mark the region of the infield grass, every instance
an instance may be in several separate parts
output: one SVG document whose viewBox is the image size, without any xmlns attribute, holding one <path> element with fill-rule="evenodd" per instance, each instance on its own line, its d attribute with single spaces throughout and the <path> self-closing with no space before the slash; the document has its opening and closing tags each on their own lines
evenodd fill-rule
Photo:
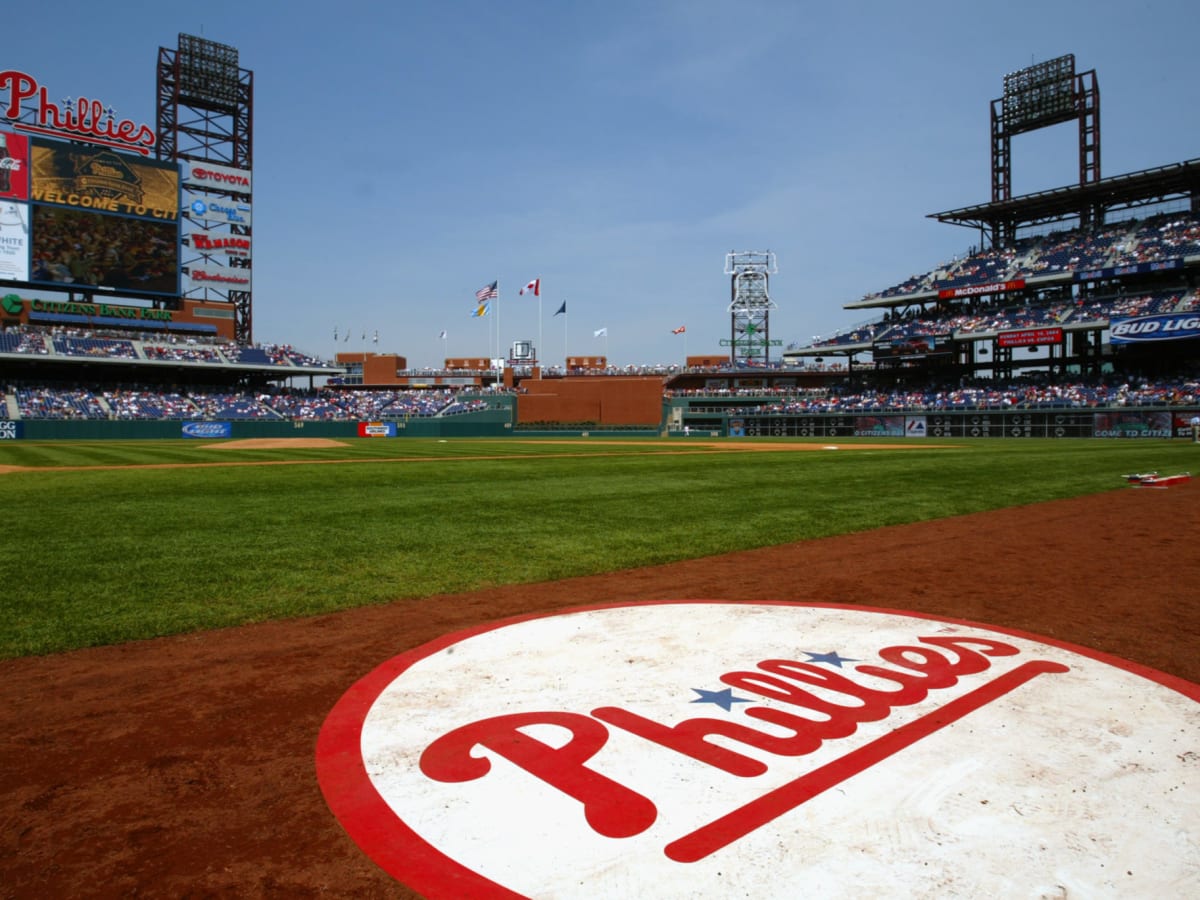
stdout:
<svg viewBox="0 0 1200 900">
<path fill-rule="evenodd" d="M 0 473 L 0 492 L 10 535 L 0 565 L 0 659 L 390 602 L 415 602 L 432 595 L 605 572 L 1129 487 L 1120 478 L 1126 472 L 1157 470 L 1167 475 L 1196 468 L 1200 448 L 1180 440 L 987 440 L 936 444 L 897 440 L 907 450 L 853 449 L 867 441 L 838 440 L 839 450 L 794 451 L 799 441 L 753 441 L 767 450 L 730 452 L 747 441 L 598 441 L 587 438 L 561 441 L 487 440 L 352 440 L 331 449 L 218 449 L 188 441 L 0 443 L 0 466 L 29 467 Z"/>
</svg>

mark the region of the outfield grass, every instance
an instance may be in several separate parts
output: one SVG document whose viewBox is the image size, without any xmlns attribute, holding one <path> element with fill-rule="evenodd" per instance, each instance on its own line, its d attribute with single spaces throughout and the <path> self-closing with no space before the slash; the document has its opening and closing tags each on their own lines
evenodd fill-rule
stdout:
<svg viewBox="0 0 1200 900">
<path fill-rule="evenodd" d="M 1197 468 L 1200 448 L 1179 440 L 982 440 L 913 446 L 901 451 L 854 449 L 856 440 L 838 440 L 839 451 L 793 452 L 798 441 L 755 441 L 773 448 L 765 452 L 725 452 L 745 442 L 446 440 L 353 440 L 335 449 L 215 449 L 190 441 L 0 443 L 0 466 L 33 467 L 0 474 L 9 539 L 0 563 L 0 658 L 50 652 L 507 584 L 553 580 L 1123 488 L 1122 473 L 1136 471 L 1180 472 Z M 296 461 L 292 466 L 228 465 L 264 461 Z M 184 463 L 203 467 L 146 468 Z"/>
</svg>

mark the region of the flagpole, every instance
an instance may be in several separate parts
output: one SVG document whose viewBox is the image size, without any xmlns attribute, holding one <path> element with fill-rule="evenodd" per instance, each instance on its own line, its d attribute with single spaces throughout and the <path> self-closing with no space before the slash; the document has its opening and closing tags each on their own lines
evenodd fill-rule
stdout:
<svg viewBox="0 0 1200 900">
<path fill-rule="evenodd" d="M 539 326 L 537 356 L 539 372 L 543 366 L 542 360 L 544 355 L 543 340 L 543 318 L 542 295 L 540 280 L 540 274 L 537 278 L 538 286 L 537 292 L 539 309 L 538 316 L 538 322 Z"/>
<path fill-rule="evenodd" d="M 569 312 L 564 309 L 564 334 L 563 357 L 563 370 L 565 374 L 568 370 L 567 360 L 568 358 L 568 326 L 567 319 Z"/>
</svg>

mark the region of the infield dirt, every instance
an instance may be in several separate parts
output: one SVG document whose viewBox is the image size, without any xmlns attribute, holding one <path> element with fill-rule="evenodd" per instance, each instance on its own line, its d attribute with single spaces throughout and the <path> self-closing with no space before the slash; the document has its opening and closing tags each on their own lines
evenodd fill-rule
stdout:
<svg viewBox="0 0 1200 900">
<path fill-rule="evenodd" d="M 1163 490 L 1128 488 L 1098 495 L 553 583 L 513 586 L 471 594 L 433 597 L 324 616 L 0 663 L 0 896 L 5 898 L 88 897 L 415 897 L 376 867 L 346 836 L 326 806 L 314 774 L 314 743 L 325 716 L 349 687 L 381 662 L 441 635 L 507 616 L 598 603 L 662 599 L 779 600 L 858 604 L 927 613 L 1016 629 L 1099 650 L 1193 682 L 1200 682 L 1200 551 L 1200 488 L 1188 484 Z"/>
</svg>

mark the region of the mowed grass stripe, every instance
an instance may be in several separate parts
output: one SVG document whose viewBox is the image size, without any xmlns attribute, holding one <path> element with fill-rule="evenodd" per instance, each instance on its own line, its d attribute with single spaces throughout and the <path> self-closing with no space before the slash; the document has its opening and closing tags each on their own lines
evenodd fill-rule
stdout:
<svg viewBox="0 0 1200 900">
<path fill-rule="evenodd" d="M 351 442 L 354 465 L 280 466 L 18 472 L 0 476 L 0 492 L 10 527 L 7 552 L 0 556 L 0 656 L 13 657 L 395 601 L 416 602 L 429 595 L 591 574 L 1120 488 L 1124 471 L 1183 471 L 1195 462 L 1194 445 L 1168 441 L 983 441 L 934 449 L 732 453 L 709 450 L 679 453 L 686 441 L 599 448 L 583 440 L 572 443 L 395 440 Z M 82 446 L 67 443 L 24 449 L 68 465 L 207 460 L 199 448 L 118 443 Z M 25 463 L 7 445 L 0 450 L 0 465 Z M 387 461 L 399 455 L 436 459 L 413 466 Z M 498 458 L 456 459 L 467 447 Z"/>
</svg>

